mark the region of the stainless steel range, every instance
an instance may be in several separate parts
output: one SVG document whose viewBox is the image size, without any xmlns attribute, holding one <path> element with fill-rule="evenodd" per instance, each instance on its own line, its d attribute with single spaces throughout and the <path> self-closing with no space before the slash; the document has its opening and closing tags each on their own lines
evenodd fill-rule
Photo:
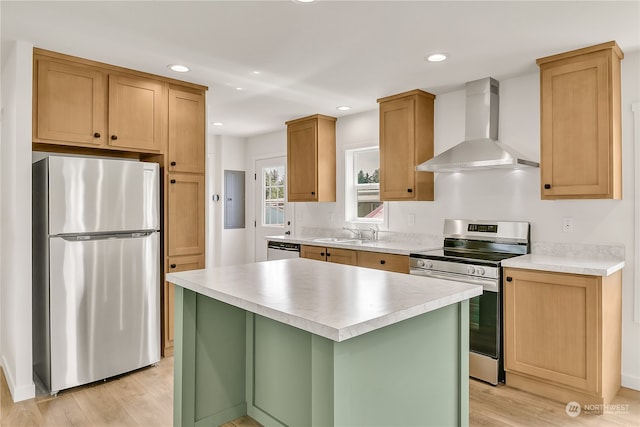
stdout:
<svg viewBox="0 0 640 427">
<path fill-rule="evenodd" d="M 501 260 L 530 253 L 530 225 L 526 222 L 459 220 L 446 219 L 444 226 L 444 244 L 442 249 L 410 254 L 410 274 L 447 279 L 476 284 L 483 286 L 483 294 L 470 300 L 470 345 L 469 370 L 471 376 L 495 385 L 504 380 L 502 345 L 502 277 Z"/>
</svg>

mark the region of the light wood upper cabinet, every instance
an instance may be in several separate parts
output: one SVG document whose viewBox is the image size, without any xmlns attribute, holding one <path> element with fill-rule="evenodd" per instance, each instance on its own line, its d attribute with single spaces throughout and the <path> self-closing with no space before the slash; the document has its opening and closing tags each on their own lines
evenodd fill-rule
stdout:
<svg viewBox="0 0 640 427">
<path fill-rule="evenodd" d="M 205 198 L 205 188 L 204 175 L 168 173 L 168 209 L 167 216 L 168 244 L 168 256 L 204 254 L 205 250 L 204 236 L 205 232 L 205 210 L 204 206 Z"/>
<path fill-rule="evenodd" d="M 34 104 L 34 124 L 33 141 L 40 143 L 112 149 L 140 152 L 162 152 L 167 114 L 166 99 L 166 85 L 162 82 L 135 76 L 122 75 L 95 67 L 55 58 L 42 57 L 37 55 L 35 57 Z"/>
<path fill-rule="evenodd" d="M 44 141 L 56 144 L 69 143 L 92 147 L 104 145 L 108 134 L 107 123 L 107 74 L 86 66 L 41 59 L 35 61 L 34 98 L 34 130 L 33 135 L 34 141 Z"/>
<path fill-rule="evenodd" d="M 163 138 L 164 127 L 166 123 L 166 87 L 164 83 L 147 79 L 109 74 L 109 135 L 107 142 L 109 146 L 134 151 L 161 151 Z"/>
<path fill-rule="evenodd" d="M 289 202 L 336 202 L 336 147 L 335 126 L 336 118 L 322 115 L 315 115 L 287 122 L 287 189 Z"/>
<path fill-rule="evenodd" d="M 620 386 L 621 366 L 621 271 L 605 277 L 506 268 L 504 272 L 504 333 L 506 384 L 564 402 L 576 401 L 582 404 L 607 404 L 615 396 Z"/>
<path fill-rule="evenodd" d="M 416 172 L 414 167 L 433 157 L 434 95 L 420 90 L 415 90 L 384 98 L 378 99 L 380 119 L 380 200 L 389 201 L 434 201 L 433 172 Z"/>
<path fill-rule="evenodd" d="M 170 88 L 169 93 L 169 135 L 168 150 L 169 172 L 205 173 L 205 106 L 204 93 L 200 92 L 196 93 Z"/>
<path fill-rule="evenodd" d="M 599 198 L 622 199 L 621 136 L 621 88 L 620 65 L 623 53 L 614 41 L 540 59 L 536 61 L 540 68 L 541 104 L 541 199 L 562 199 Z"/>
</svg>

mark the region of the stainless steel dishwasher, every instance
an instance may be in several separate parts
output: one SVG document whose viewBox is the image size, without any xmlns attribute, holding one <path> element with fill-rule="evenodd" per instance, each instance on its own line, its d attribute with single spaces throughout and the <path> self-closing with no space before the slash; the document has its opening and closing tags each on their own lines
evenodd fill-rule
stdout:
<svg viewBox="0 0 640 427">
<path fill-rule="evenodd" d="M 300 245 L 295 243 L 283 242 L 272 241 L 268 241 L 267 256 L 267 261 L 274 260 L 297 258 L 300 256 Z"/>
</svg>

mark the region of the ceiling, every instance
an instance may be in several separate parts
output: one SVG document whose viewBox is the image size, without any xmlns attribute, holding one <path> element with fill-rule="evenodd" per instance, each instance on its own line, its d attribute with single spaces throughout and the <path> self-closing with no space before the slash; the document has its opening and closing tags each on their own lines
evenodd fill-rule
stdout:
<svg viewBox="0 0 640 427">
<path fill-rule="evenodd" d="M 494 2 L 472 1 L 337 1 L 319 0 L 305 5 L 292 0 L 270 1 L 109 1 L 35 2 L 2 0 L 0 4 L 2 41 L 16 39 L 31 42 L 34 46 L 208 86 L 207 117 L 211 134 L 246 137 L 285 129 L 284 121 L 318 113 L 339 117 L 377 108 L 378 98 L 417 88 L 436 94 L 462 89 L 465 82 L 489 76 L 499 80 L 537 72 L 535 59 L 615 39 L 626 55 L 640 50 L 640 1 L 567 1 L 502 1 Z M 425 62 L 425 55 L 436 51 L 449 53 L 449 60 L 439 63 Z M 168 70 L 167 64 L 186 64 L 192 71 L 181 74 Z M 335 110 L 340 105 L 352 106 L 348 112 Z M 212 126 L 212 122 L 223 122 L 223 126 Z"/>
</svg>

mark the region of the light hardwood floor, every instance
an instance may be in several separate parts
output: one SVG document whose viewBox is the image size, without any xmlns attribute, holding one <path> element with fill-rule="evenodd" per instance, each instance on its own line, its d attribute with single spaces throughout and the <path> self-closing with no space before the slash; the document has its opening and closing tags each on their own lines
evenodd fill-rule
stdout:
<svg viewBox="0 0 640 427">
<path fill-rule="evenodd" d="M 4 375 L 1 376 L 0 393 L 0 427 L 49 426 L 55 427 L 74 426 L 140 426 L 159 427 L 172 425 L 173 392 L 173 357 L 161 359 L 157 366 L 147 368 L 109 380 L 60 392 L 57 397 L 43 396 L 14 404 L 9 393 Z M 617 412 L 609 410 L 604 415 L 583 414 L 573 419 L 566 414 L 564 404 L 540 397 L 502 385 L 495 387 L 470 379 L 470 427 L 539 426 L 618 427 L 623 426 L 640 427 L 640 392 L 622 388 L 612 403 L 619 406 Z M 224 425 L 224 427 L 259 427 L 258 423 L 248 417 L 243 417 Z"/>
</svg>

